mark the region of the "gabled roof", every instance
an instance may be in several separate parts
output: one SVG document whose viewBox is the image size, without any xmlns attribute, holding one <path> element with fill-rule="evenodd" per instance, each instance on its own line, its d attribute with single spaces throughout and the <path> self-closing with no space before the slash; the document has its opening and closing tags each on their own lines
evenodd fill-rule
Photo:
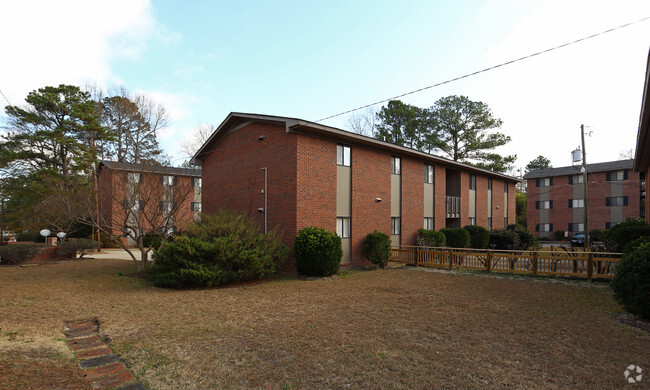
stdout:
<svg viewBox="0 0 650 390">
<path fill-rule="evenodd" d="M 475 167 L 467 164 L 451 160 L 414 149 L 397 145 L 340 129 L 296 118 L 246 113 L 231 112 L 196 153 L 190 163 L 200 164 L 203 158 L 212 151 L 223 135 L 234 129 L 241 127 L 249 123 L 258 122 L 271 123 L 284 126 L 287 132 L 304 133 L 335 140 L 346 143 L 367 146 L 375 149 L 384 150 L 399 156 L 413 156 L 430 162 L 461 170 L 476 172 L 487 176 L 496 177 L 513 182 L 519 182 L 518 178 Z"/>
<path fill-rule="evenodd" d="M 146 164 L 125 163 L 119 162 L 102 160 L 99 164 L 99 170 L 103 167 L 115 170 L 134 172 L 139 172 L 156 173 L 181 176 L 201 177 L 201 169 L 180 168 Z"/>
<path fill-rule="evenodd" d="M 580 171 L 583 166 L 580 165 L 576 166 L 568 166 L 564 167 L 535 170 L 524 175 L 524 179 L 530 179 L 546 177 L 553 177 L 569 175 L 576 175 L 581 173 Z M 627 160 L 621 160 L 601 163 L 587 164 L 586 169 L 588 173 L 611 171 L 626 169 L 632 169 L 633 167 L 634 160 L 629 159 Z"/>
<path fill-rule="evenodd" d="M 650 135 L 648 134 L 650 131 L 650 53 L 649 51 L 646 73 L 641 109 L 637 139 L 636 150 L 634 164 L 634 170 L 638 172 L 643 171 L 650 165 L 650 156 L 648 155 L 650 148 Z"/>
</svg>

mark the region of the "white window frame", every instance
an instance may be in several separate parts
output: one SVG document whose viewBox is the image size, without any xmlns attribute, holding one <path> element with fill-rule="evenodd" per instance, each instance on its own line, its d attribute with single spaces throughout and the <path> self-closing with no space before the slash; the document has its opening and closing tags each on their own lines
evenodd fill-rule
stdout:
<svg viewBox="0 0 650 390">
<path fill-rule="evenodd" d="M 140 179 L 141 177 L 139 172 L 127 172 L 127 182 L 130 183 L 140 183 Z"/>
<path fill-rule="evenodd" d="M 337 217 L 336 220 L 336 231 L 337 235 L 342 238 L 350 238 L 350 217 Z"/>
<path fill-rule="evenodd" d="M 397 175 L 401 175 L 401 157 L 391 156 L 391 174 Z"/>
<path fill-rule="evenodd" d="M 434 166 L 429 164 L 425 164 L 425 183 L 428 184 L 433 184 L 434 182 Z"/>
<path fill-rule="evenodd" d="M 162 182 L 164 186 L 173 186 L 174 184 L 174 176 L 168 175 L 163 175 L 163 177 Z"/>
<path fill-rule="evenodd" d="M 160 206 L 161 206 L 161 210 L 165 212 L 171 212 L 173 208 L 173 202 L 171 201 L 161 201 Z"/>
<path fill-rule="evenodd" d="M 544 178 L 540 178 L 539 181 L 539 187 L 550 187 L 550 178 L 548 177 Z"/>
<path fill-rule="evenodd" d="M 195 178 L 197 177 L 193 178 L 193 186 L 196 187 L 202 187 L 202 178 Z"/>
<path fill-rule="evenodd" d="M 434 217 L 424 217 L 424 221 L 423 228 L 426 230 L 435 230 L 434 219 Z"/>
<path fill-rule="evenodd" d="M 572 208 L 584 208 L 584 199 L 572 199 Z"/>
<path fill-rule="evenodd" d="M 351 166 L 351 150 L 349 146 L 341 145 L 337 145 L 337 165 L 344 166 Z"/>
<path fill-rule="evenodd" d="M 550 207 L 551 201 L 549 200 L 545 201 L 539 201 L 538 206 L 539 206 L 538 209 L 543 210 L 547 210 L 552 208 Z"/>
<path fill-rule="evenodd" d="M 537 226 L 539 226 L 538 231 L 541 232 L 550 232 L 550 224 L 548 223 L 541 223 Z"/>
<path fill-rule="evenodd" d="M 400 235 L 401 231 L 401 218 L 399 217 L 391 217 L 391 235 Z"/>
<path fill-rule="evenodd" d="M 202 203 L 200 202 L 191 202 L 191 210 L 197 212 L 201 212 L 202 210 Z"/>
<path fill-rule="evenodd" d="M 469 217 L 469 225 L 476 225 L 476 217 Z"/>
</svg>

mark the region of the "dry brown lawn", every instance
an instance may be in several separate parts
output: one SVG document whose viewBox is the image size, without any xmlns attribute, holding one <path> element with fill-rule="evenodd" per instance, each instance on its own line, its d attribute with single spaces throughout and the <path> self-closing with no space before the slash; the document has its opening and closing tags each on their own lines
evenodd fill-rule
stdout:
<svg viewBox="0 0 650 390">
<path fill-rule="evenodd" d="M 0 388 L 83 388 L 88 386 L 63 343 L 63 321 L 99 317 L 101 333 L 142 383 L 154 389 L 262 388 L 266 389 L 327 388 L 427 388 L 564 388 L 605 389 L 627 387 L 622 373 L 629 364 L 641 365 L 647 375 L 643 382 L 630 388 L 650 387 L 650 333 L 618 321 L 622 313 L 606 285 L 425 271 L 400 268 L 345 273 L 334 278 L 303 280 L 288 278 L 218 289 L 171 291 L 151 287 L 145 280 L 120 275 L 136 271 L 132 263 L 121 260 L 82 260 L 74 262 L 28 267 L 0 267 Z"/>
</svg>

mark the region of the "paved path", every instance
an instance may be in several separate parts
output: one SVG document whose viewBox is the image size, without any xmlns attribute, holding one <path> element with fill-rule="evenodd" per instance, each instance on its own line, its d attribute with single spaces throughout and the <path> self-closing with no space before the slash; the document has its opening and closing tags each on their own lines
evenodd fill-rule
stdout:
<svg viewBox="0 0 650 390">
<path fill-rule="evenodd" d="M 102 249 L 101 252 L 97 252 L 90 255 L 85 255 L 84 258 L 105 259 L 117 259 L 124 260 L 133 261 L 130 255 L 124 250 L 120 248 L 118 249 L 109 248 L 107 249 Z M 133 247 L 132 251 L 139 261 L 141 255 L 139 250 Z M 149 253 L 149 258 L 151 257 L 151 253 Z"/>
<path fill-rule="evenodd" d="M 144 390 L 146 389 L 142 384 L 135 382 L 135 377 L 112 351 L 106 343 L 102 342 L 98 336 L 99 321 L 96 319 L 91 320 L 67 322 L 65 328 L 65 333 L 69 340 L 67 344 L 75 354 L 79 362 L 80 367 L 85 370 L 84 375 L 92 381 L 92 386 L 94 390 L 100 390 L 112 388 L 119 386 L 119 390 Z"/>
</svg>

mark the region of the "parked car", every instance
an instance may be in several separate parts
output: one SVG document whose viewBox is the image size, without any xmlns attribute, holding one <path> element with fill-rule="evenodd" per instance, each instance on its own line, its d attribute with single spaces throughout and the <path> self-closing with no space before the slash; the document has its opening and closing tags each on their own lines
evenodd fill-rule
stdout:
<svg viewBox="0 0 650 390">
<path fill-rule="evenodd" d="M 571 246 L 574 247 L 584 247 L 584 245 L 585 235 L 581 233 L 577 234 L 574 234 L 572 238 L 571 239 Z"/>
</svg>

